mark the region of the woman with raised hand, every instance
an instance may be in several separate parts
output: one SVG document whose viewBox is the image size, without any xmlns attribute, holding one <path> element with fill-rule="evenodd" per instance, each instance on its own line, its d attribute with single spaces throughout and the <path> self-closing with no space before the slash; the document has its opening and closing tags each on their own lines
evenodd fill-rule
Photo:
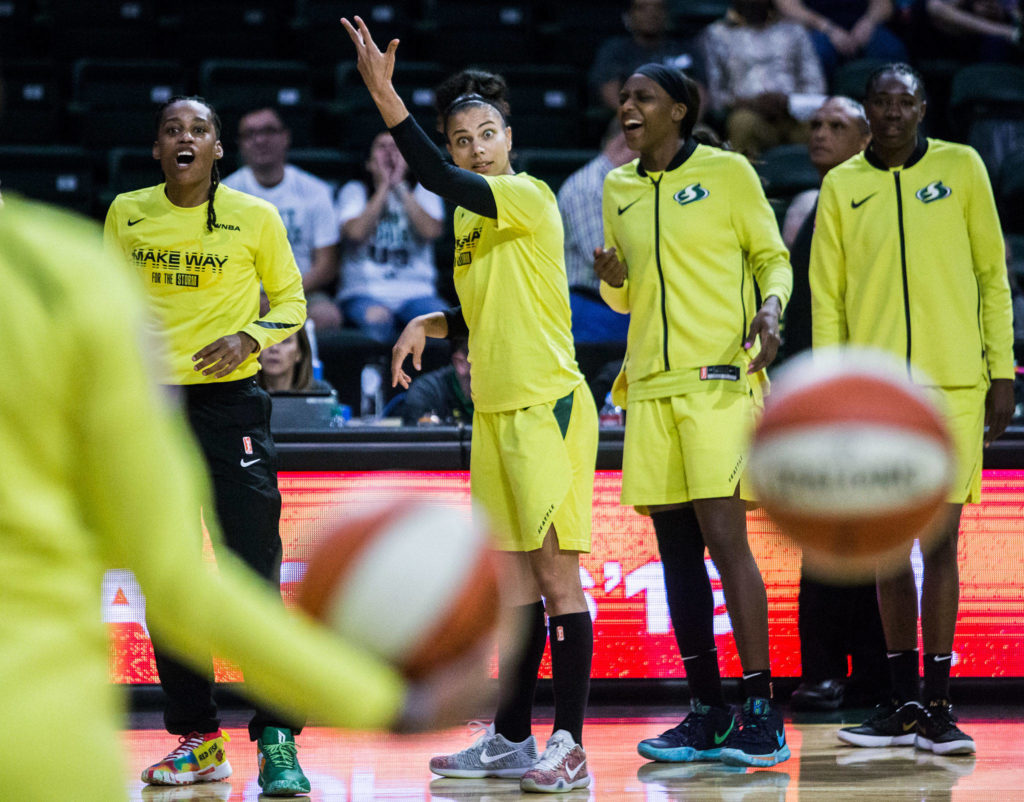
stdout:
<svg viewBox="0 0 1024 802">
<path fill-rule="evenodd" d="M 575 360 L 563 250 L 563 230 L 554 194 L 546 184 L 523 173 L 515 174 L 509 159 L 512 144 L 504 82 L 487 73 L 466 73 L 456 98 L 442 98 L 441 123 L 453 164 L 449 164 L 409 114 L 392 85 L 397 39 L 381 53 L 362 20 L 341 20 L 357 50 L 359 70 L 385 122 L 420 184 L 456 204 L 454 282 L 462 308 L 418 317 L 409 323 L 393 349 L 392 381 L 408 385 L 402 365 L 407 355 L 418 368 L 426 337 L 468 336 L 473 376 L 472 495 L 491 517 L 504 563 L 505 599 L 522 623 L 524 642 L 500 645 L 499 704 L 493 725 L 467 750 L 431 759 L 431 770 L 447 777 L 519 777 L 525 791 L 558 792 L 589 786 L 590 777 L 581 743 L 593 644 L 592 624 L 579 576 L 579 553 L 589 551 L 593 479 L 597 441 L 597 417 L 593 399 Z M 554 731 L 539 759 L 530 726 L 538 667 L 550 631 L 555 707 Z"/>
</svg>

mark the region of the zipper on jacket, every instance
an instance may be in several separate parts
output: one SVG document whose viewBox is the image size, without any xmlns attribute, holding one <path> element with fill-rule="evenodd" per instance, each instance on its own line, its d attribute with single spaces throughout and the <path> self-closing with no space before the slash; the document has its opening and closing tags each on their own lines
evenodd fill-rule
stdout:
<svg viewBox="0 0 1024 802">
<path fill-rule="evenodd" d="M 670 370 L 668 340 L 667 306 L 665 281 L 660 258 L 660 182 L 664 176 L 664 172 L 657 180 L 651 179 L 653 185 L 655 189 L 655 256 L 661 291 L 661 312 L 663 327 L 663 358 L 665 371 Z"/>
<path fill-rule="evenodd" d="M 910 364 L 912 349 L 912 342 L 911 319 L 909 299 L 909 287 L 906 256 L 906 248 L 903 215 L 900 178 L 900 171 L 895 171 L 894 176 L 896 193 L 901 266 L 906 333 L 906 361 L 909 376 L 910 372 Z"/>
</svg>

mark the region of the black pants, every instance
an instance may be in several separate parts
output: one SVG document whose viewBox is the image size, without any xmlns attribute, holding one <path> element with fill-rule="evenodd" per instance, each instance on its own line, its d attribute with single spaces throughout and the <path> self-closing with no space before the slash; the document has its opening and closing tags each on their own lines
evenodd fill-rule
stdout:
<svg viewBox="0 0 1024 802">
<path fill-rule="evenodd" d="M 215 509 L 226 545 L 279 592 L 282 548 L 279 530 L 281 498 L 277 485 L 277 453 L 269 428 L 271 398 L 251 378 L 233 382 L 192 385 L 182 387 L 189 424 L 200 446 L 212 479 Z M 213 670 L 211 657 L 206 655 L 207 668 L 199 674 L 169 656 L 158 644 L 153 643 L 159 677 L 167 699 L 164 718 L 166 728 L 171 734 L 185 735 L 194 731 L 203 733 L 216 731 L 221 723 L 213 696 Z M 265 726 L 288 727 L 298 733 L 302 724 L 286 721 L 272 711 L 257 707 L 249 726 L 250 739 L 257 740 Z"/>
<path fill-rule="evenodd" d="M 803 680 L 811 682 L 847 678 L 849 655 L 852 664 L 847 691 L 851 697 L 882 701 L 888 698 L 890 682 L 886 657 L 886 647 L 874 582 L 847 586 L 835 586 L 810 578 L 802 569 L 800 580 L 798 625 L 801 647 Z"/>
</svg>

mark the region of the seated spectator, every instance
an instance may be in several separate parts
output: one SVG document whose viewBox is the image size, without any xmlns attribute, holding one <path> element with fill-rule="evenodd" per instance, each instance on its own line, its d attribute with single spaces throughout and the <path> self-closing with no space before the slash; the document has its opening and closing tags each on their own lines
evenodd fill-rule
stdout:
<svg viewBox="0 0 1024 802">
<path fill-rule="evenodd" d="M 287 162 L 291 139 L 290 132 L 279 113 L 273 108 L 263 108 L 246 113 L 238 123 L 239 152 L 246 166 L 222 179 L 225 185 L 261 198 L 277 207 L 287 230 L 288 240 L 302 276 L 308 316 L 319 330 L 337 329 L 341 324 L 341 315 L 331 299 L 337 277 L 339 236 L 329 185 L 315 176 Z"/>
<path fill-rule="evenodd" d="M 907 61 L 907 50 L 902 41 L 883 24 L 893 15 L 892 0 L 775 0 L 779 12 L 785 17 L 800 23 L 807 28 L 826 75 L 830 80 L 839 64 L 858 58 L 870 58 L 893 62 Z"/>
<path fill-rule="evenodd" d="M 1000 62 L 1020 59 L 1024 43 L 1022 39 L 1022 21 L 1024 17 L 1024 10 L 1019 0 L 927 0 L 926 10 L 930 24 L 948 40 L 943 42 L 957 57 L 966 61 Z"/>
<path fill-rule="evenodd" d="M 257 374 L 257 383 L 269 393 L 286 392 L 333 393 L 334 389 L 328 382 L 313 377 L 311 344 L 305 328 L 301 328 L 281 342 L 263 349 L 258 358 L 262 369 Z"/>
<path fill-rule="evenodd" d="M 452 338 L 451 365 L 425 374 L 414 379 L 405 394 L 401 407 L 402 425 L 415 426 L 423 419 L 440 424 L 472 423 L 474 406 L 471 396 L 471 370 L 468 358 L 468 340 L 464 338 Z"/>
<path fill-rule="evenodd" d="M 382 342 L 391 343 L 407 322 L 419 315 L 443 310 L 449 305 L 438 296 L 432 242 L 442 234 L 443 200 L 411 180 L 406 163 L 389 133 L 383 132 L 373 140 L 365 167 L 367 177 L 345 183 L 339 194 L 338 211 L 343 241 L 341 262 L 342 284 L 337 300 L 347 324 Z"/>
<path fill-rule="evenodd" d="M 637 154 L 628 148 L 618 122 L 614 120 L 606 134 L 601 153 L 566 179 L 557 195 L 565 233 L 564 243 L 566 267 L 569 282 L 573 337 L 576 342 L 625 342 L 629 323 L 629 316 L 615 312 L 601 298 L 599 292 L 600 280 L 593 270 L 594 248 L 603 247 L 602 193 L 604 179 L 609 171 L 636 158 Z"/>
<path fill-rule="evenodd" d="M 733 0 L 727 15 L 709 26 L 704 35 L 709 100 L 713 113 L 724 116 L 726 137 L 732 149 L 754 159 L 766 148 L 785 143 L 807 142 L 808 127 L 794 118 L 789 111 L 789 96 L 795 94 L 824 94 L 826 86 L 820 64 L 807 33 L 799 25 L 778 18 L 772 0 Z"/>
<path fill-rule="evenodd" d="M 697 42 L 669 36 L 669 17 L 665 0 L 631 0 L 622 18 L 629 35 L 612 37 L 601 44 L 590 70 L 588 82 L 594 97 L 610 110 L 618 110 L 619 92 L 624 82 L 638 66 L 653 62 L 670 64 L 684 70 L 699 82 L 703 82 L 703 71 L 698 55 Z"/>
</svg>

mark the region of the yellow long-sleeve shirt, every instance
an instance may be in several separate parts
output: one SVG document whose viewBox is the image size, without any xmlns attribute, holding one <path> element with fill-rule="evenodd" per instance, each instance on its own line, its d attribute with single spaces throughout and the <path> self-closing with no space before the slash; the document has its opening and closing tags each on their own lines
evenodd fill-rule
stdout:
<svg viewBox="0 0 1024 802">
<path fill-rule="evenodd" d="M 601 282 L 601 295 L 616 312 L 632 312 L 624 368 L 631 398 L 664 397 L 690 388 L 685 379 L 698 367 L 725 365 L 746 366 L 752 357 L 742 346 L 756 312 L 755 279 L 762 297 L 777 296 L 784 308 L 792 287 L 792 272 L 774 215 L 753 169 L 742 156 L 689 140 L 662 173 L 648 173 L 636 161 L 611 171 L 605 179 L 603 198 L 605 248 L 615 247 L 619 258 L 627 267 L 628 278 L 620 289 Z"/>
<path fill-rule="evenodd" d="M 166 196 L 163 184 L 118 195 L 109 208 L 104 228 L 106 243 L 136 267 L 154 314 L 150 326 L 165 345 L 167 370 L 160 377 L 165 384 L 188 384 L 237 380 L 254 375 L 259 369 L 255 351 L 230 375 L 215 379 L 194 371 L 193 354 L 221 337 L 241 331 L 251 336 L 261 349 L 284 339 L 303 325 L 307 314 L 301 276 L 288 242 L 286 230 L 277 209 L 265 201 L 220 184 L 214 199 L 217 221 L 213 232 L 207 231 L 207 203 L 188 208 L 174 206 Z M 259 304 L 261 282 L 270 303 L 269 311 L 260 317 Z"/>
<path fill-rule="evenodd" d="M 200 459 L 183 420 L 167 408 L 164 396 L 152 383 L 143 354 L 143 301 L 126 268 L 108 257 L 98 227 L 62 212 L 9 197 L 0 212 L 0 314 L 6 333 L 0 345 L 0 571 L 0 785 L 4 799 L 104 802 L 125 798 L 120 738 L 120 697 L 109 680 L 107 636 L 100 618 L 102 574 L 110 566 L 131 568 L 147 596 L 147 619 L 158 636 L 184 659 L 211 651 L 239 662 L 250 693 L 292 715 L 315 714 L 338 726 L 373 727 L 392 723 L 401 707 L 405 684 L 392 668 L 285 608 L 270 590 L 222 548 L 215 573 L 202 561 L 199 510 L 207 494 Z"/>
<path fill-rule="evenodd" d="M 911 379 L 919 383 L 950 387 L 973 387 L 992 378 L 1013 378 L 1012 309 L 1001 230 L 991 187 L 982 160 L 972 148 L 939 140 L 922 138 L 906 165 L 888 169 L 869 150 L 828 172 L 819 199 L 809 270 L 814 348 L 848 342 L 883 349 L 908 362 Z"/>
</svg>

